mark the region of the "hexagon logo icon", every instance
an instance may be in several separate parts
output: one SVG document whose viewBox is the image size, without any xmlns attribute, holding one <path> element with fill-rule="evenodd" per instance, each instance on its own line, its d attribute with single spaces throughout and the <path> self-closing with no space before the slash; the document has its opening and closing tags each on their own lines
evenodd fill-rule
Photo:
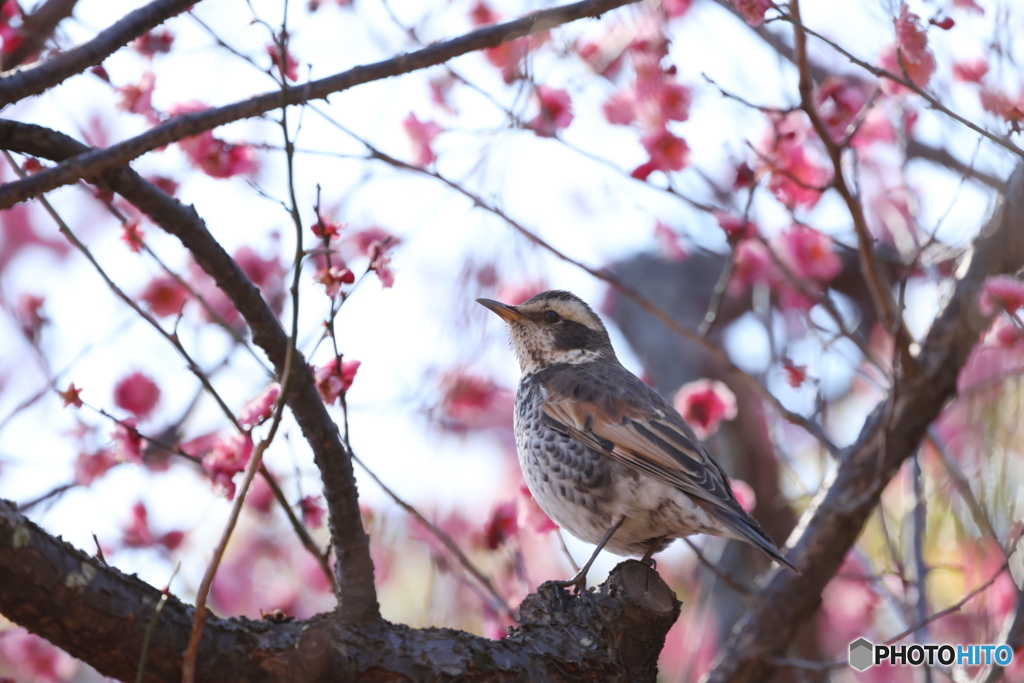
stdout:
<svg viewBox="0 0 1024 683">
<path fill-rule="evenodd" d="M 855 670 L 862 671 L 873 665 L 873 644 L 864 638 L 860 638 L 850 644 L 849 653 L 849 663 Z"/>
</svg>

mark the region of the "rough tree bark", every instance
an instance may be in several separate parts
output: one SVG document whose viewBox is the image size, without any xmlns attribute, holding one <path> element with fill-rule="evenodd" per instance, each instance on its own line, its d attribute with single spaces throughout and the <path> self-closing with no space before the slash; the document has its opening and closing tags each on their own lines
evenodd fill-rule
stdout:
<svg viewBox="0 0 1024 683">
<path fill-rule="evenodd" d="M 546 583 L 519 606 L 520 625 L 500 642 L 449 629 L 414 629 L 375 618 L 344 624 L 325 613 L 308 620 L 287 621 L 207 618 L 199 652 L 196 681 L 228 681 L 309 683 L 332 681 L 439 681 L 484 682 L 655 681 L 657 660 L 666 634 L 679 615 L 680 603 L 655 571 L 634 560 L 621 563 L 601 586 L 578 597 Z M 127 575 L 51 536 L 20 514 L 12 503 L 0 500 L 0 612 L 113 678 L 134 681 L 145 635 L 163 593 L 134 577 Z M 191 627 L 193 608 L 170 595 L 156 620 L 145 665 L 146 682 L 179 683 L 181 658 Z"/>
</svg>

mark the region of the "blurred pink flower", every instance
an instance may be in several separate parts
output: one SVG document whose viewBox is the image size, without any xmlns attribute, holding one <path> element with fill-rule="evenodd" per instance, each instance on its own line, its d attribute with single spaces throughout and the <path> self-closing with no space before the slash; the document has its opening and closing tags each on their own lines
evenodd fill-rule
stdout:
<svg viewBox="0 0 1024 683">
<path fill-rule="evenodd" d="M 469 12 L 469 16 L 471 21 L 474 26 L 479 26 L 496 23 L 500 20 L 500 15 L 493 11 L 484 0 L 477 0 Z"/>
<path fill-rule="evenodd" d="M 286 49 L 284 63 L 282 63 L 279 46 L 275 43 L 271 43 L 266 46 L 266 51 L 272 62 L 273 68 L 277 69 L 278 73 L 284 73 L 285 77 L 290 81 L 294 81 L 298 80 L 298 61 L 290 50 Z"/>
<path fill-rule="evenodd" d="M 326 511 L 323 504 L 323 497 L 318 495 L 317 496 L 307 495 L 300 500 L 299 504 L 304 524 L 309 528 L 318 528 L 323 525 L 323 521 Z"/>
<path fill-rule="evenodd" d="M 341 395 L 351 387 L 361 362 L 357 360 L 345 361 L 336 358 L 317 368 L 314 373 L 316 386 L 324 402 L 329 405 L 336 403 Z"/>
<path fill-rule="evenodd" d="M 341 290 L 342 285 L 354 283 L 355 279 L 354 273 L 347 267 L 342 264 L 338 265 L 333 265 L 329 268 L 323 268 L 317 271 L 314 277 L 315 281 L 324 285 L 326 294 L 333 299 Z M 336 262 L 336 258 L 332 258 L 332 264 Z"/>
<path fill-rule="evenodd" d="M 157 28 L 146 32 L 131 42 L 131 47 L 145 57 L 151 59 L 157 54 L 165 54 L 170 52 L 174 39 L 174 35 L 170 30 Z"/>
<path fill-rule="evenodd" d="M 987 60 L 983 58 L 976 58 L 978 59 L 953 61 L 952 68 L 954 79 L 963 82 L 980 83 L 983 77 L 987 74 L 989 67 Z"/>
<path fill-rule="evenodd" d="M 900 78 L 907 78 L 919 88 L 926 88 L 937 66 L 934 56 L 928 47 L 927 33 L 918 15 L 911 12 L 905 3 L 901 3 L 900 14 L 894 21 L 897 37 L 896 41 L 882 50 L 877 62 L 879 67 Z M 906 88 L 886 78 L 882 80 L 882 87 L 885 92 L 892 94 L 906 92 Z"/>
<path fill-rule="evenodd" d="M 179 314 L 185 302 L 187 293 L 185 289 L 179 282 L 169 275 L 154 277 L 139 295 L 139 299 L 147 303 L 154 314 L 159 317 Z"/>
<path fill-rule="evenodd" d="M 654 237 L 660 254 L 670 260 L 677 261 L 682 261 L 689 257 L 689 252 L 682 246 L 682 237 L 661 221 L 656 221 L 654 232 Z"/>
<path fill-rule="evenodd" d="M 151 413 L 159 401 L 161 393 L 159 387 L 148 377 L 140 372 L 135 372 L 120 380 L 114 387 L 114 401 L 117 406 L 132 413 L 139 418 L 144 418 Z"/>
<path fill-rule="evenodd" d="M 74 406 L 74 407 L 78 408 L 82 407 L 83 403 L 80 396 L 81 388 L 76 387 L 74 383 L 70 383 L 67 389 L 63 391 L 58 391 L 58 394 L 62 402 L 62 407 Z"/>
<path fill-rule="evenodd" d="M 799 225 L 794 225 L 779 233 L 772 243 L 780 260 L 797 279 L 809 279 L 822 283 L 828 283 L 841 271 L 842 265 L 838 255 L 834 251 L 832 238 L 810 227 Z"/>
<path fill-rule="evenodd" d="M 700 379 L 683 385 L 674 396 L 673 405 L 686 420 L 700 439 L 705 440 L 717 431 L 722 421 L 735 419 L 737 413 L 736 396 L 723 382 L 707 379 Z"/>
<path fill-rule="evenodd" d="M 511 84 L 521 77 L 520 65 L 524 57 L 529 53 L 530 43 L 526 38 L 519 38 L 484 50 L 484 56 L 491 64 L 501 70 L 503 79 L 506 84 Z"/>
<path fill-rule="evenodd" d="M 144 233 L 138 220 L 133 219 L 125 222 L 121 225 L 122 232 L 120 238 L 134 254 L 141 252 L 144 245 Z"/>
<path fill-rule="evenodd" d="M 766 245 L 758 239 L 743 239 L 736 244 L 733 254 L 733 271 L 727 288 L 730 296 L 739 296 L 745 293 L 750 286 L 756 284 L 776 285 L 781 281 L 782 277 Z"/>
<path fill-rule="evenodd" d="M 161 545 L 170 550 L 177 549 L 184 537 L 184 533 L 180 531 L 171 531 L 158 538 L 154 536 L 148 521 L 148 512 L 143 502 L 139 501 L 133 505 L 129 523 L 123 531 L 122 542 L 126 547 L 137 548 L 146 548 Z"/>
<path fill-rule="evenodd" d="M 272 411 L 281 389 L 280 384 L 273 382 L 258 395 L 244 405 L 238 416 L 238 423 L 244 427 L 251 427 L 260 424 L 271 417 Z"/>
<path fill-rule="evenodd" d="M 347 223 L 329 220 L 325 220 L 321 218 L 311 226 L 311 230 L 316 237 L 322 240 L 335 240 L 339 238 L 342 230 L 347 227 Z"/>
<path fill-rule="evenodd" d="M 146 443 L 135 427 L 137 423 L 136 418 L 128 418 L 117 423 L 113 434 L 114 452 L 118 459 L 123 462 L 130 462 L 136 464 L 142 464 L 142 451 Z"/>
<path fill-rule="evenodd" d="M 93 453 L 89 454 L 81 451 L 76 459 L 74 480 L 77 485 L 88 486 L 120 462 L 107 449 L 101 449 Z"/>
<path fill-rule="evenodd" d="M 757 225 L 751 221 L 741 217 L 721 211 L 715 211 L 713 214 L 717 221 L 721 229 L 725 232 L 728 244 L 736 244 L 740 241 L 749 238 L 756 237 L 759 232 Z"/>
<path fill-rule="evenodd" d="M 602 105 L 602 110 L 609 123 L 621 125 L 630 125 L 637 117 L 637 103 L 635 93 L 630 89 L 624 89 L 615 93 Z"/>
<path fill-rule="evenodd" d="M 749 25 L 755 27 L 760 26 L 764 21 L 764 16 L 771 5 L 771 0 L 733 0 L 733 4 Z"/>
<path fill-rule="evenodd" d="M 786 375 L 787 383 L 793 388 L 797 388 L 803 384 L 806 380 L 807 372 L 807 365 L 795 365 L 788 358 L 783 360 L 783 369 Z"/>
<path fill-rule="evenodd" d="M 251 508 L 261 514 L 268 514 L 270 511 L 275 499 L 273 491 L 270 485 L 263 476 L 255 476 L 245 499 L 245 505 Z"/>
<path fill-rule="evenodd" d="M 511 392 L 499 386 L 490 379 L 470 372 L 462 368 L 456 368 L 441 374 L 440 381 L 441 398 L 440 405 L 443 416 L 440 424 L 445 428 L 457 431 L 509 425 Z"/>
<path fill-rule="evenodd" d="M 544 534 L 557 530 L 557 526 L 539 506 L 536 502 L 525 483 L 520 485 L 517 498 L 517 523 L 520 528 L 525 528 L 537 533 Z"/>
<path fill-rule="evenodd" d="M 744 481 L 733 477 L 730 481 L 732 491 L 740 505 L 747 513 L 752 512 L 755 507 L 757 502 L 755 493 L 751 486 Z"/>
<path fill-rule="evenodd" d="M 401 239 L 378 226 L 371 226 L 359 230 L 347 232 L 343 241 L 360 255 L 367 256 L 381 248 L 389 249 L 401 244 Z"/>
<path fill-rule="evenodd" d="M 78 668 L 77 661 L 61 650 L 55 647 L 42 638 L 29 633 L 23 629 L 14 627 L 0 632 L 0 661 L 7 663 L 22 680 L 38 683 L 54 683 L 71 680 Z"/>
<path fill-rule="evenodd" d="M 155 85 L 155 76 L 153 72 L 147 71 L 142 76 L 138 84 L 121 86 L 116 89 L 120 96 L 118 107 L 122 110 L 142 115 L 153 124 L 160 122 L 160 115 L 152 106 L 151 100 Z"/>
<path fill-rule="evenodd" d="M 228 178 L 238 175 L 247 175 L 255 172 L 258 166 L 255 149 L 249 144 L 232 144 L 215 137 L 211 131 L 206 131 L 195 136 L 178 141 L 179 147 L 195 166 L 213 178 Z M 207 105 L 194 101 L 172 106 L 168 114 L 172 116 L 184 115 L 207 109 Z"/>
<path fill-rule="evenodd" d="M 1024 307 L 1024 281 L 1010 275 L 997 275 L 986 278 L 982 287 L 982 292 L 979 298 L 979 308 L 984 315 L 989 316 L 993 315 L 999 311 L 1004 310 L 1008 313 L 1013 314 Z"/>
<path fill-rule="evenodd" d="M 762 154 L 765 160 L 760 170 L 770 173 L 769 188 L 779 201 L 790 208 L 800 205 L 811 208 L 817 204 L 823 188 L 830 182 L 832 174 L 830 169 L 824 166 L 816 147 L 812 147 L 811 127 L 803 112 L 794 112 L 782 117 L 773 116 L 774 126 L 762 146 Z"/>
<path fill-rule="evenodd" d="M 45 297 L 24 293 L 20 293 L 17 298 L 14 308 L 14 316 L 20 325 L 23 332 L 28 338 L 34 341 L 38 339 L 43 326 L 49 320 L 39 311 L 45 303 Z"/>
<path fill-rule="evenodd" d="M 554 137 L 558 131 L 569 126 L 574 117 L 570 95 L 566 90 L 551 88 L 542 84 L 535 92 L 539 105 L 539 114 L 527 124 L 531 128 L 540 136 L 549 137 Z"/>
<path fill-rule="evenodd" d="M 433 141 L 443 130 L 439 125 L 432 121 L 420 121 L 411 111 L 401 123 L 413 146 L 416 166 L 424 167 L 433 162 L 436 158 L 431 146 Z"/>
<path fill-rule="evenodd" d="M 858 83 L 838 77 L 830 77 L 815 89 L 813 96 L 814 105 L 832 140 L 840 143 L 850 131 L 848 130 L 867 102 L 867 96 L 861 89 Z"/>
<path fill-rule="evenodd" d="M 641 143 L 650 156 L 649 160 L 634 170 L 631 175 L 635 178 L 645 180 L 653 171 L 658 170 L 665 172 L 680 170 L 688 165 L 690 148 L 685 140 L 676 136 L 664 128 L 641 138 Z"/>
<path fill-rule="evenodd" d="M 226 437 L 221 438 L 211 451 L 202 458 L 202 465 L 216 487 L 224 491 L 226 498 L 231 501 L 234 497 L 236 488 L 233 478 L 235 474 L 244 470 L 250 459 L 253 449 L 253 443 L 248 434 L 234 433 Z"/>
<path fill-rule="evenodd" d="M 483 547 L 490 550 L 495 550 L 502 546 L 508 539 L 517 535 L 519 529 L 517 521 L 517 504 L 515 500 L 501 502 L 494 506 L 481 534 L 478 538 L 478 543 Z"/>
</svg>

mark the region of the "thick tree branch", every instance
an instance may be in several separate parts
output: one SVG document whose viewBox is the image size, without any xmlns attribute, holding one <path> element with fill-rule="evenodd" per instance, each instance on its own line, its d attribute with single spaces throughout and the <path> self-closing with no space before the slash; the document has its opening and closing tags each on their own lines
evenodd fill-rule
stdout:
<svg viewBox="0 0 1024 683">
<path fill-rule="evenodd" d="M 968 272 L 957 284 L 956 291 L 924 341 L 918 359 L 918 375 L 897 380 L 888 400 L 878 406 L 866 423 L 857 441 L 845 452 L 831 485 L 813 502 L 798 526 L 800 535 L 789 555 L 803 573 L 798 576 L 777 569 L 766 579 L 751 610 L 746 613 L 715 661 L 708 683 L 735 683 L 765 680 L 770 673 L 769 658 L 783 655 L 797 628 L 815 612 L 824 586 L 831 580 L 876 505 L 885 486 L 907 458 L 917 451 L 929 425 L 956 394 L 956 377 L 991 319 L 978 312 L 976 301 L 985 277 L 1015 271 L 1024 266 L 1024 166 L 1019 166 L 1008 182 L 1007 196 L 974 243 Z"/>
<path fill-rule="evenodd" d="M 377 605 L 367 538 L 362 526 L 351 459 L 316 389 L 310 368 L 303 358 L 297 356 L 291 374 L 287 402 L 312 450 L 323 481 L 325 499 L 329 510 L 332 542 L 337 558 L 335 570 L 338 584 L 339 615 L 347 621 L 376 615 Z M 179 239 L 203 270 L 211 276 L 232 302 L 252 330 L 253 341 L 265 351 L 278 374 L 283 372 L 290 338 L 257 289 L 209 232 L 194 208 L 185 206 L 127 168 L 120 168 L 107 174 L 98 180 L 139 208 L 162 228 Z M 87 146 L 67 136 L 38 126 L 0 120 L 0 148 L 58 161 L 88 150 Z"/>
<path fill-rule="evenodd" d="M 106 170 L 123 165 L 148 152 L 180 140 L 237 120 L 258 116 L 281 106 L 285 98 L 290 105 L 301 104 L 366 83 L 441 64 L 460 55 L 490 47 L 585 17 L 593 17 L 638 0 L 585 0 L 576 3 L 537 12 L 509 22 L 482 28 L 454 39 L 433 44 L 420 50 L 368 65 L 358 66 L 338 74 L 292 87 L 286 93 L 276 90 L 220 107 L 174 117 L 142 134 L 106 148 L 85 152 L 29 178 L 0 186 L 0 210 L 15 204 L 83 178 L 90 179 Z"/>
<path fill-rule="evenodd" d="M 0 107 L 4 107 L 27 97 L 39 94 L 88 68 L 99 64 L 111 54 L 147 31 L 196 4 L 197 0 L 155 0 L 145 6 L 130 12 L 91 40 L 65 52 L 59 53 L 45 60 L 27 66 L 0 78 Z"/>
<path fill-rule="evenodd" d="M 414 629 L 377 619 L 343 626 L 323 614 L 305 621 L 209 619 L 200 646 L 196 681 L 229 681 L 309 683 L 316 681 L 459 681 L 464 682 L 655 681 L 657 659 L 667 632 L 679 615 L 680 603 L 657 573 L 634 560 L 617 566 L 603 585 L 576 598 L 546 583 L 520 605 L 520 626 L 503 640 L 494 641 L 449 629 Z M 0 500 L 0 612 L 107 675 L 122 680 L 134 680 L 144 637 L 162 593 L 134 577 L 129 576 L 51 536 L 16 511 L 14 504 Z M 154 628 L 146 660 L 145 681 L 177 683 L 193 609 L 172 596 L 166 601 Z"/>
<path fill-rule="evenodd" d="M 3 55 L 0 61 L 0 71 L 7 71 L 20 64 L 31 55 L 41 50 L 46 42 L 52 35 L 59 23 L 64 19 L 71 15 L 78 0 L 46 0 L 32 15 L 26 17 L 20 31 L 24 37 L 24 41 L 13 50 Z"/>
</svg>

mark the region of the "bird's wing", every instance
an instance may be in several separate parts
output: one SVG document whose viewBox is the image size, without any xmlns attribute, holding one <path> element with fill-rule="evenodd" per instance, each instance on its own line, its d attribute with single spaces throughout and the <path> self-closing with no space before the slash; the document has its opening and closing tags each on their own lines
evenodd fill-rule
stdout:
<svg viewBox="0 0 1024 683">
<path fill-rule="evenodd" d="M 661 397 L 640 380 L 620 366 L 612 368 L 606 366 L 592 371 L 576 367 L 572 373 L 554 374 L 543 383 L 546 397 L 542 408 L 549 426 L 594 449 L 680 489 L 691 496 L 741 515 L 747 516 L 733 495 L 724 471 L 707 453 L 683 418 Z"/>
<path fill-rule="evenodd" d="M 590 368 L 578 366 L 571 372 L 553 372 L 537 379 L 544 391 L 543 419 L 548 426 L 593 449 L 679 489 L 693 498 L 725 529 L 758 547 L 769 556 L 799 573 L 798 569 L 780 553 L 774 541 L 740 505 L 731 489 L 727 475 L 705 450 L 688 424 L 669 403 L 621 365 L 603 365 Z"/>
</svg>

